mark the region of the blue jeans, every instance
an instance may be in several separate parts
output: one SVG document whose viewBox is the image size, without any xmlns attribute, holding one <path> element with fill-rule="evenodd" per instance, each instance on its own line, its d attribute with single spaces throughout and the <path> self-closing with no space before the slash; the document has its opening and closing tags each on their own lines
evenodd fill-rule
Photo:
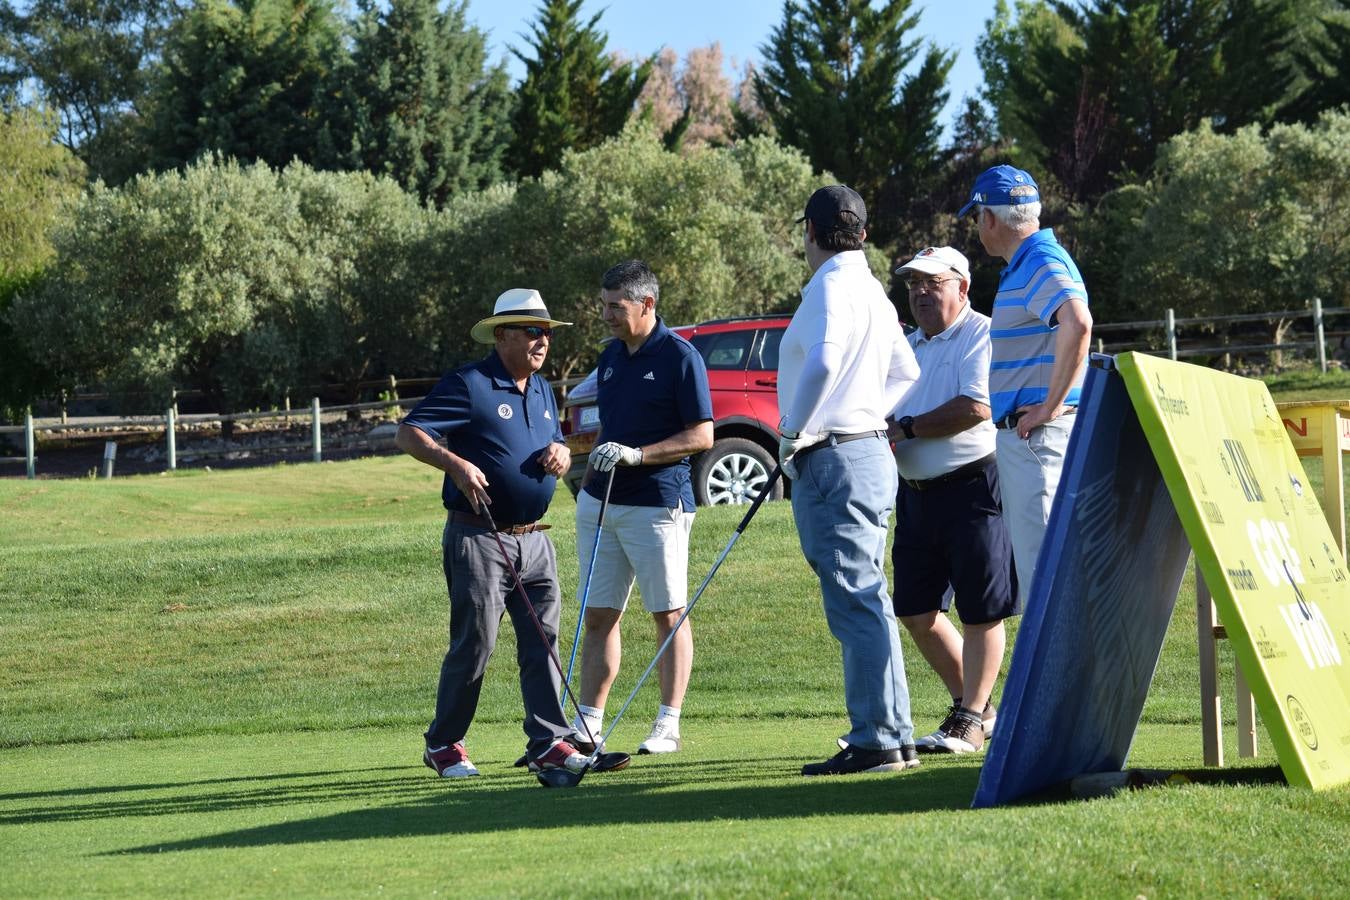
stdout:
<svg viewBox="0 0 1350 900">
<path fill-rule="evenodd" d="M 892 749 L 914 743 L 909 698 L 897 625 L 884 574 L 887 528 L 898 486 L 897 470 L 887 443 L 879 438 L 858 440 L 813 450 L 798 462 L 799 476 L 792 489 L 792 505 L 803 553 L 820 581 L 825 615 L 829 628 L 841 645 L 846 705 L 851 723 L 848 744 L 867 749 Z"/>
</svg>

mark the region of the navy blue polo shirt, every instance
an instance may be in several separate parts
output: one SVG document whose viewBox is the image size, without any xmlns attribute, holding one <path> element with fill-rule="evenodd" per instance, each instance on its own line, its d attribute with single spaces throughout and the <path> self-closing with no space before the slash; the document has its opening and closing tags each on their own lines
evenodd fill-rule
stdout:
<svg viewBox="0 0 1350 900">
<path fill-rule="evenodd" d="M 546 473 L 536 459 L 551 443 L 563 441 L 553 393 L 547 381 L 537 374 L 531 375 L 522 394 L 495 351 L 487 357 L 446 374 L 429 394 L 404 418 L 403 423 L 419 428 L 434 439 L 445 438 L 449 449 L 482 470 L 487 480 L 493 520 L 500 526 L 535 522 L 543 516 L 554 493 L 557 478 Z M 448 474 L 443 479 L 442 500 L 448 510 L 473 513 L 471 505 Z"/>
<path fill-rule="evenodd" d="M 662 441 L 698 422 L 714 419 L 705 363 L 696 349 L 686 340 L 672 332 L 658 316 L 655 328 L 635 354 L 630 354 L 622 340 L 609 341 L 597 362 L 598 401 L 601 428 L 600 439 L 637 447 Z M 616 467 L 610 502 L 623 505 L 695 508 L 687 457 L 671 464 Z M 593 477 L 586 490 L 598 499 L 603 496 L 604 478 Z"/>
</svg>

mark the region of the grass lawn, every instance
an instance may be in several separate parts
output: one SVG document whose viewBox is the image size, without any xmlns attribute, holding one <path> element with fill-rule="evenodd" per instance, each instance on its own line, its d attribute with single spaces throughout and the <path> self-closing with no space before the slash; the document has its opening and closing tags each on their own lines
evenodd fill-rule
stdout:
<svg viewBox="0 0 1350 900">
<path fill-rule="evenodd" d="M 0 481 L 0 878 L 0 896 L 192 894 L 197 895 L 432 894 L 545 896 L 899 894 L 1174 896 L 1203 894 L 1321 896 L 1350 895 L 1344 852 L 1350 833 L 1350 791 L 1313 792 L 1259 783 L 1275 760 L 1263 733 L 1249 784 L 1172 786 L 1087 802 L 1050 802 L 971 812 L 980 759 L 940 758 L 906 774 L 806 781 L 795 774 L 803 761 L 826 757 L 844 728 L 839 659 L 784 503 L 766 505 L 729 557 L 693 614 L 698 657 L 684 720 L 685 751 L 670 758 L 637 758 L 628 771 L 588 776 L 574 791 L 546 791 L 510 764 L 522 748 L 512 635 L 505 629 L 468 744 L 483 778 L 442 784 L 420 765 L 420 747 L 446 633 L 446 604 L 439 566 L 440 507 L 436 474 L 403 457 L 352 462 L 91 481 Z M 1201 763 L 1193 587 L 1183 590 L 1130 764 L 1197 768 Z M 703 509 L 694 530 L 690 579 L 701 579 L 728 539 L 743 510 Z M 941 716 L 947 697 L 905 639 L 917 727 L 927 731 Z M 637 616 L 626 628 L 627 661 L 610 706 L 616 710 L 655 649 L 650 623 Z M 571 499 L 561 490 L 549 514 L 567 598 L 577 582 Z M 632 749 L 644 734 L 657 701 L 651 684 L 611 739 L 615 749 Z M 1221 675 L 1231 694 L 1232 660 L 1224 647 Z M 567 649 L 575 606 L 569 599 L 563 625 Z"/>
</svg>

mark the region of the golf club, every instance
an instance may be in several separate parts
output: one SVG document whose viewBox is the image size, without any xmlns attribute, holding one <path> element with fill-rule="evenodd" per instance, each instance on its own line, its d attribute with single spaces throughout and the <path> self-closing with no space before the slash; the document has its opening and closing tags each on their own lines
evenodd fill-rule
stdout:
<svg viewBox="0 0 1350 900">
<path fill-rule="evenodd" d="M 564 682 L 564 691 L 570 682 L 580 641 L 583 621 L 587 605 L 589 590 L 598 554 L 598 549 L 607 508 L 616 470 L 612 467 L 608 473 L 597 521 L 596 535 L 591 554 L 586 579 L 579 602 L 578 617 Z"/>
<path fill-rule="evenodd" d="M 591 754 L 580 771 L 574 773 L 564 768 L 544 770 L 535 773 L 538 780 L 544 787 L 576 787 L 587 771 L 616 771 L 625 768 L 631 761 L 631 757 L 624 753 L 598 753 L 604 742 L 596 743 L 580 712 L 579 705 L 565 681 L 562 690 L 577 710 L 578 717 L 587 731 L 586 737 L 595 745 L 596 751 Z M 497 529 L 487 504 L 482 504 L 481 511 L 491 532 L 539 636 L 549 653 L 550 658 L 560 677 L 564 674 L 559 657 L 542 624 L 525 589 L 519 574 Z"/>
<path fill-rule="evenodd" d="M 782 474 L 782 464 L 776 466 L 769 478 L 735 530 L 729 541 L 716 560 L 666 638 L 658 649 L 654 658 L 640 677 L 626 700 L 597 744 L 597 751 L 602 748 L 649 676 L 658 663 L 724 560 L 728 555 Z"/>
</svg>

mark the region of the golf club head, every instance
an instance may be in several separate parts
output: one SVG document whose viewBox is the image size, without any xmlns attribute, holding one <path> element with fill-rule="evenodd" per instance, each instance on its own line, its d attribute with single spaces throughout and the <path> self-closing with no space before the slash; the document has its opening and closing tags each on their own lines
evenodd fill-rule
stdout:
<svg viewBox="0 0 1350 900">
<path fill-rule="evenodd" d="M 540 784 L 547 788 L 573 788 L 579 785 L 586 772 L 585 768 L 575 773 L 563 768 L 553 768 L 536 772 L 536 777 Z"/>
<path fill-rule="evenodd" d="M 598 773 L 602 772 L 619 771 L 627 767 L 631 762 L 631 757 L 628 753 L 620 752 L 606 752 L 598 754 L 589 766 L 590 770 Z"/>
</svg>

